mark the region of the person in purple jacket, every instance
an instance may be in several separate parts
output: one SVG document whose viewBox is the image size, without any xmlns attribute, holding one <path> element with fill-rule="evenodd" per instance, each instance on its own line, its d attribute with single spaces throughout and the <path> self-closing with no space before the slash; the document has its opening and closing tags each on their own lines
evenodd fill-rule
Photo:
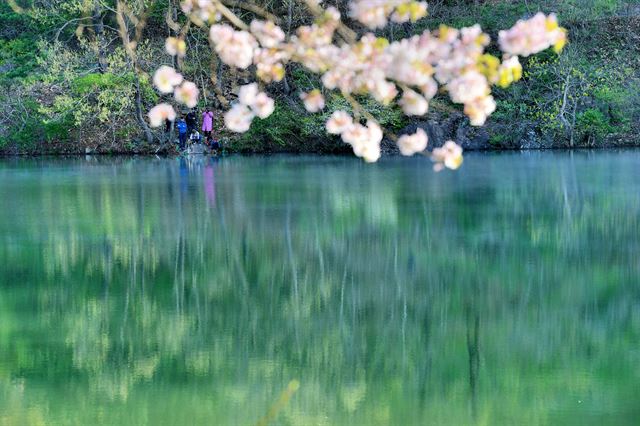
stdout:
<svg viewBox="0 0 640 426">
<path fill-rule="evenodd" d="M 212 136 L 213 124 L 213 113 L 208 106 L 202 116 L 203 123 L 202 126 L 202 130 L 203 134 L 206 138 L 207 145 L 209 144 Z"/>
</svg>

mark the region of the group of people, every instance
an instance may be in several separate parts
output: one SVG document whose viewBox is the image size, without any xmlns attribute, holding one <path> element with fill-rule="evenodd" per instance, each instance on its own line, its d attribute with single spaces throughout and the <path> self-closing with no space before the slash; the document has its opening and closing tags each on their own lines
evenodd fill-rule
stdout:
<svg viewBox="0 0 640 426">
<path fill-rule="evenodd" d="M 179 119 L 176 123 L 176 128 L 178 132 L 180 150 L 185 150 L 188 139 L 190 144 L 200 144 L 204 135 L 204 142 L 215 154 L 220 148 L 219 141 L 213 136 L 213 113 L 210 108 L 206 108 L 202 115 L 202 136 L 198 130 L 198 125 L 196 112 L 193 108 L 184 116 Z M 167 131 L 171 130 L 168 122 Z"/>
</svg>

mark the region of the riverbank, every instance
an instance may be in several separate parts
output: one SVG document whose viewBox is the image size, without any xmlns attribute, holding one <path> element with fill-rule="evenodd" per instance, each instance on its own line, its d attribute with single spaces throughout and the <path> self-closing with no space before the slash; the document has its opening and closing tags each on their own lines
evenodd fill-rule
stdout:
<svg viewBox="0 0 640 426">
<path fill-rule="evenodd" d="M 569 145 L 562 141 L 554 140 L 548 135 L 541 135 L 535 128 L 522 123 L 514 125 L 512 134 L 492 132 L 492 126 L 478 127 L 470 126 L 465 117 L 460 114 L 451 116 L 441 121 L 429 120 L 412 122 L 400 130 L 400 134 L 413 133 L 420 127 L 430 136 L 428 150 L 442 146 L 447 140 L 453 140 L 462 146 L 465 151 L 504 151 L 525 150 L 604 149 L 640 147 L 640 139 L 634 134 L 612 134 L 597 143 L 588 140 Z M 7 149 L 0 149 L 0 157 L 21 156 L 76 155 L 178 155 L 177 144 L 165 142 L 147 143 L 143 141 L 128 140 L 124 141 L 96 142 L 88 139 L 75 142 L 42 142 L 25 147 L 14 146 Z M 302 143 L 296 138 L 289 140 L 277 140 L 262 138 L 253 144 L 244 137 L 226 136 L 219 139 L 225 152 L 243 154 L 265 154 L 278 153 L 330 155 L 339 154 L 352 154 L 350 147 L 338 138 L 327 135 L 325 138 L 314 137 L 306 140 Z M 384 138 L 381 147 L 384 155 L 399 155 L 398 147 L 390 138 Z"/>
</svg>

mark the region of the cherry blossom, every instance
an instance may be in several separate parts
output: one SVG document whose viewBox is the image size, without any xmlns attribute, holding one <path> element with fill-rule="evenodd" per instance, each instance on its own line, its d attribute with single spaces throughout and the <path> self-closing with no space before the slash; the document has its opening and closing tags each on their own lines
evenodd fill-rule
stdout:
<svg viewBox="0 0 640 426">
<path fill-rule="evenodd" d="M 170 56 L 175 56 L 184 57 L 186 54 L 186 47 L 187 49 L 186 43 L 183 39 L 179 39 L 175 37 L 167 37 L 165 44 L 165 49 Z"/>
<path fill-rule="evenodd" d="M 262 92 L 257 95 L 253 104 L 252 109 L 258 117 L 264 119 L 270 116 L 273 112 L 275 108 L 275 103 L 273 99 L 269 97 L 266 93 Z"/>
<path fill-rule="evenodd" d="M 397 144 L 399 148 L 402 155 L 407 156 L 411 156 L 426 149 L 428 142 L 428 137 L 426 133 L 422 128 L 418 128 L 415 134 L 409 135 L 404 135 L 399 138 Z"/>
<path fill-rule="evenodd" d="M 382 129 L 376 122 L 368 121 L 366 127 L 358 123 L 354 124 L 342 133 L 342 137 L 343 141 L 351 145 L 355 155 L 362 158 L 367 162 L 375 162 L 380 158 L 381 154 L 380 145 L 383 135 Z"/>
<path fill-rule="evenodd" d="M 166 103 L 162 103 L 157 105 L 150 110 L 148 114 L 149 119 L 151 127 L 158 127 L 164 124 L 165 120 L 174 121 L 176 117 L 176 113 L 173 107 Z"/>
<path fill-rule="evenodd" d="M 243 69 L 248 68 L 253 62 L 254 50 L 259 46 L 253 35 L 246 31 L 236 31 L 228 25 L 224 24 L 216 24 L 211 27 L 210 32 L 210 38 L 221 60 L 228 65 Z"/>
<path fill-rule="evenodd" d="M 197 23 L 214 22 L 221 19 L 221 14 L 211 0 L 183 0 L 181 3 L 181 10 Z"/>
<path fill-rule="evenodd" d="M 252 83 L 240 87 L 238 94 L 238 102 L 225 114 L 224 118 L 226 127 L 235 132 L 239 133 L 246 132 L 250 127 L 252 121 L 256 116 L 262 119 L 269 117 L 273 112 L 275 108 L 275 101 L 264 92 L 260 92 L 257 83 Z"/>
<path fill-rule="evenodd" d="M 173 93 L 175 86 L 179 85 L 183 80 L 182 75 L 176 72 L 174 68 L 167 66 L 162 66 L 155 72 L 153 80 L 155 87 L 162 93 Z"/>
<path fill-rule="evenodd" d="M 300 98 L 302 99 L 304 104 L 307 111 L 313 113 L 317 112 L 321 110 L 325 107 L 325 100 L 320 91 L 316 89 L 308 93 L 304 93 L 300 94 Z"/>
<path fill-rule="evenodd" d="M 410 21 L 415 22 L 420 19 L 426 16 L 428 7 L 426 2 L 421 2 L 413 1 L 404 3 L 398 6 L 395 11 L 391 16 L 391 20 L 395 22 L 402 23 Z"/>
<path fill-rule="evenodd" d="M 265 48 L 273 48 L 278 46 L 285 38 L 285 32 L 273 22 L 267 21 L 253 20 L 250 25 L 251 32 Z"/>
<path fill-rule="evenodd" d="M 225 126 L 230 130 L 237 133 L 242 133 L 248 131 L 251 125 L 251 123 L 254 117 L 254 113 L 245 105 L 238 103 L 233 106 L 224 116 Z"/>
<path fill-rule="evenodd" d="M 421 116 L 425 114 L 428 110 L 429 105 L 426 99 L 415 91 L 409 89 L 404 91 L 402 98 L 399 102 L 405 114 L 409 116 Z"/>
<path fill-rule="evenodd" d="M 354 124 L 353 119 L 347 112 L 340 110 L 334 112 L 326 123 L 326 129 L 328 133 L 338 135 L 343 133 L 351 128 Z"/>
<path fill-rule="evenodd" d="M 174 94 L 176 101 L 185 105 L 190 108 L 194 108 L 198 102 L 199 90 L 195 83 L 186 81 L 180 86 L 175 89 Z"/>
<path fill-rule="evenodd" d="M 247 85 L 241 86 L 239 90 L 238 97 L 239 102 L 247 106 L 252 106 L 255 101 L 259 91 L 257 83 L 253 83 Z"/>
<path fill-rule="evenodd" d="M 434 149 L 432 153 L 432 160 L 436 162 L 434 166 L 434 170 L 439 171 L 444 167 L 454 170 L 459 168 L 463 161 L 462 148 L 453 141 L 447 141 L 442 147 Z"/>
<path fill-rule="evenodd" d="M 567 38 L 565 29 L 559 27 L 556 16 L 553 14 L 546 16 L 542 13 L 538 13 L 532 19 L 526 20 L 519 20 L 514 27 L 508 30 L 499 32 L 499 43 L 501 48 L 504 52 L 512 55 L 527 56 L 540 52 L 552 46 L 558 52 L 563 48 L 566 43 Z"/>
</svg>

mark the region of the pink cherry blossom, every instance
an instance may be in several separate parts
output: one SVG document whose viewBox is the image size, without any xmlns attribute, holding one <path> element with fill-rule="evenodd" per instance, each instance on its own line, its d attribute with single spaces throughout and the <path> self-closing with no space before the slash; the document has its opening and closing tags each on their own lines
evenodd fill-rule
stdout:
<svg viewBox="0 0 640 426">
<path fill-rule="evenodd" d="M 275 109 L 275 103 L 273 99 L 269 97 L 266 93 L 262 92 L 257 95 L 253 104 L 252 109 L 259 118 L 264 119 L 268 117 L 272 114 Z"/>
<path fill-rule="evenodd" d="M 170 56 L 175 56 L 184 57 L 186 54 L 186 44 L 183 39 L 179 39 L 175 37 L 167 37 L 165 44 L 165 49 Z"/>
<path fill-rule="evenodd" d="M 489 85 L 485 76 L 475 71 L 470 71 L 452 80 L 447 86 L 450 95 L 453 102 L 466 104 L 479 98 L 486 97 L 490 92 Z"/>
<path fill-rule="evenodd" d="M 257 83 L 252 83 L 247 85 L 241 86 L 239 92 L 238 97 L 238 101 L 242 104 L 248 106 L 252 106 L 255 101 L 259 91 Z"/>
<path fill-rule="evenodd" d="M 428 6 L 426 2 L 411 1 L 398 6 L 395 11 L 391 16 L 391 20 L 395 22 L 402 23 L 410 21 L 414 22 L 426 16 L 427 12 Z"/>
<path fill-rule="evenodd" d="M 176 113 L 173 107 L 166 103 L 162 103 L 157 105 L 150 110 L 148 114 L 149 119 L 151 127 L 158 127 L 164 124 L 165 120 L 174 121 L 176 117 Z"/>
<path fill-rule="evenodd" d="M 429 105 L 426 99 L 415 91 L 408 89 L 410 90 L 405 90 L 401 99 L 399 102 L 405 114 L 409 116 L 421 116 L 427 113 Z"/>
<path fill-rule="evenodd" d="M 559 27 L 556 16 L 552 14 L 546 17 L 543 13 L 539 13 L 529 20 L 519 20 L 511 29 L 499 32 L 499 43 L 502 50 L 506 53 L 513 55 L 528 56 L 539 52 L 552 46 L 558 51 L 562 49 L 566 42 L 566 30 Z"/>
<path fill-rule="evenodd" d="M 250 126 L 255 114 L 245 105 L 241 104 L 235 104 L 224 116 L 225 126 L 230 130 L 237 133 L 243 133 L 249 130 Z"/>
<path fill-rule="evenodd" d="M 346 112 L 341 110 L 338 110 L 333 113 L 329 119 L 326 124 L 326 129 L 328 133 L 337 135 L 342 134 L 350 129 L 354 125 L 352 117 Z"/>
<path fill-rule="evenodd" d="M 342 133 L 342 137 L 343 141 L 351 145 L 355 155 L 362 158 L 367 162 L 375 162 L 380 158 L 381 154 L 380 145 L 383 135 L 382 130 L 378 124 L 372 121 L 368 121 L 366 126 L 356 123 Z"/>
<path fill-rule="evenodd" d="M 256 39 L 249 33 L 245 31 L 236 31 L 228 25 L 224 24 L 218 24 L 212 26 L 210 30 L 210 40 L 214 43 L 216 51 L 223 62 L 229 65 L 242 69 L 248 68 L 253 62 L 254 51 L 258 46 Z"/>
<path fill-rule="evenodd" d="M 321 110 L 325 107 L 325 100 L 320 91 L 316 89 L 308 93 L 301 93 L 300 97 L 303 101 L 304 104 L 307 111 L 313 113 L 317 112 Z"/>
<path fill-rule="evenodd" d="M 559 27 L 555 16 L 539 14 L 530 19 L 518 21 L 513 28 L 499 33 L 499 45 L 506 54 L 502 62 L 485 51 L 491 40 L 479 25 L 457 29 L 442 25 L 438 28 L 392 42 L 373 33 L 366 33 L 359 38 L 340 21 L 340 13 L 334 6 L 323 9 L 318 0 L 311 7 L 317 15 L 312 23 L 298 27 L 288 41 L 283 30 L 272 21 L 255 20 L 247 27 L 231 18 L 218 0 L 183 0 L 180 5 L 196 25 L 201 26 L 218 20 L 221 10 L 235 26 L 216 24 L 210 26 L 209 35 L 216 53 L 225 64 L 242 69 L 255 65 L 255 74 L 265 83 L 283 80 L 288 63 L 296 63 L 319 75 L 325 90 L 336 90 L 346 95 L 368 96 L 383 104 L 397 101 L 406 115 L 423 115 L 427 113 L 430 101 L 438 92 L 447 93 L 453 102 L 461 104 L 472 125 L 483 125 L 496 106 L 491 90 L 493 85 L 505 87 L 521 78 L 522 70 L 517 55 L 526 56 L 550 47 L 558 51 L 566 44 L 566 30 Z M 349 16 L 372 30 L 384 27 L 390 20 L 396 22 L 416 21 L 427 13 L 427 3 L 415 0 L 351 0 L 349 8 Z M 343 140 L 352 146 L 355 154 L 369 162 L 379 159 L 383 131 L 377 123 L 369 121 L 366 126 L 357 123 L 344 111 L 335 111 L 326 123 L 328 133 L 341 135 Z M 275 102 L 254 83 L 240 88 L 239 101 L 224 117 L 228 128 L 240 132 L 248 130 L 254 116 L 265 118 L 275 111 Z M 154 84 L 163 93 L 175 92 L 177 101 L 190 105 L 197 104 L 197 89 L 193 83 L 182 84 L 182 76 L 170 67 L 161 67 L 154 77 Z M 445 147 L 434 150 L 435 167 L 457 168 L 462 161 L 461 148 L 459 154 L 454 142 L 446 142 Z M 422 129 L 413 134 L 403 136 L 397 141 L 402 153 L 408 155 L 425 149 L 427 137 Z M 325 101 L 319 89 L 300 96 L 309 112 L 317 112 L 325 108 Z M 166 47 L 169 54 L 183 56 L 187 48 L 179 38 L 168 38 Z M 399 87 L 404 92 L 398 101 Z"/>
<path fill-rule="evenodd" d="M 387 18 L 394 8 L 388 4 L 390 2 L 383 0 L 355 0 L 350 3 L 350 12 L 352 17 L 371 29 L 382 28 L 387 25 Z"/>
<path fill-rule="evenodd" d="M 491 96 L 487 96 L 478 98 L 466 104 L 464 110 L 465 114 L 470 118 L 470 123 L 474 126 L 483 126 L 488 116 L 495 112 L 496 106 L 495 99 Z"/>
<path fill-rule="evenodd" d="M 411 156 L 426 149 L 428 142 L 428 137 L 426 133 L 422 128 L 418 128 L 415 134 L 409 135 L 404 135 L 399 138 L 397 144 L 400 150 L 401 154 L 407 156 Z"/>
<path fill-rule="evenodd" d="M 180 84 L 183 80 L 182 75 L 176 72 L 174 68 L 167 66 L 162 66 L 155 72 L 153 80 L 155 87 L 162 93 L 170 93 L 174 91 L 174 87 Z"/>
<path fill-rule="evenodd" d="M 199 90 L 195 83 L 186 81 L 180 86 L 176 88 L 174 94 L 176 101 L 185 105 L 190 108 L 194 108 L 198 102 Z"/>
<path fill-rule="evenodd" d="M 285 34 L 283 30 L 274 23 L 269 21 L 253 20 L 250 25 L 251 32 L 265 48 L 273 48 L 278 46 L 285 38 Z"/>
<path fill-rule="evenodd" d="M 463 161 L 462 148 L 453 141 L 447 141 L 442 147 L 434 149 L 432 153 L 432 160 L 436 162 L 433 168 L 437 171 L 442 170 L 442 166 L 454 170 L 460 167 Z"/>
</svg>

